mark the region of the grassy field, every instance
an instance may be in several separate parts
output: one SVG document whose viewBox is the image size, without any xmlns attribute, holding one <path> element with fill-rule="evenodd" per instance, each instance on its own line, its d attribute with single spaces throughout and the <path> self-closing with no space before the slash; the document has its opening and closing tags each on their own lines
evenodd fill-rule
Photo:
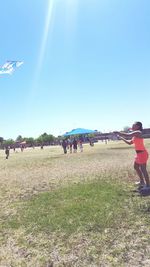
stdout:
<svg viewBox="0 0 150 267">
<path fill-rule="evenodd" d="M 150 197 L 142 197 L 134 192 L 135 187 L 134 183 L 137 179 L 132 166 L 134 155 L 134 149 L 120 142 L 111 142 L 107 145 L 103 143 L 96 144 L 93 148 L 85 144 L 83 153 L 71 154 L 63 155 L 61 147 L 49 147 L 42 150 L 40 148 L 32 149 L 27 149 L 23 152 L 11 152 L 9 160 L 5 159 L 4 151 L 0 151 L 0 164 L 1 168 L 0 177 L 0 201 L 1 205 L 0 214 L 0 267 L 59 267 L 64 266 L 68 267 L 107 266 L 116 266 L 120 267 L 129 266 L 150 266 Z M 150 141 L 147 141 L 147 148 L 150 149 Z"/>
</svg>

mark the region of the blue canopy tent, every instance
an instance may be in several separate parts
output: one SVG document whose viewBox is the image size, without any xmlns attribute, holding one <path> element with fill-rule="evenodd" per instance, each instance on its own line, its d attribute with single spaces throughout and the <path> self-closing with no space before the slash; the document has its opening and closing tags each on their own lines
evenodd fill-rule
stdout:
<svg viewBox="0 0 150 267">
<path fill-rule="evenodd" d="M 71 130 L 73 131 L 67 132 L 63 135 L 64 137 L 76 135 L 81 135 L 92 134 L 98 132 L 95 130 L 91 130 L 82 128 L 79 128 L 75 129 Z"/>
</svg>

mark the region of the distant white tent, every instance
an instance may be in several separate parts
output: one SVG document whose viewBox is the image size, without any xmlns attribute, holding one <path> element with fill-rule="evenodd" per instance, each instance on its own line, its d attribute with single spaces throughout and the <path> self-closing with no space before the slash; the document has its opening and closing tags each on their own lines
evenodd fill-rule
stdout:
<svg viewBox="0 0 150 267">
<path fill-rule="evenodd" d="M 23 63 L 23 61 L 7 61 L 4 65 L 0 67 L 0 75 L 3 74 L 12 74 L 15 70 L 16 68 L 20 67 Z"/>
</svg>

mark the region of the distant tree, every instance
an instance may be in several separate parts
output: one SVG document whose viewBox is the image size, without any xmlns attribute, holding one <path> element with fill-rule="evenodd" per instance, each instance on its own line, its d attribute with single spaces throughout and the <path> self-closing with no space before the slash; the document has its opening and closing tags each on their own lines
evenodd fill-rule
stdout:
<svg viewBox="0 0 150 267">
<path fill-rule="evenodd" d="M 89 139 L 90 138 L 94 138 L 95 135 L 92 133 L 90 134 L 88 134 Z"/>
<path fill-rule="evenodd" d="M 16 139 L 16 141 L 22 142 L 23 140 L 22 136 L 20 134 Z"/>
<path fill-rule="evenodd" d="M 51 143 L 55 141 L 55 137 L 53 135 L 49 134 L 48 136 L 48 140 L 50 144 Z"/>
<path fill-rule="evenodd" d="M 40 135 L 36 140 L 36 143 L 41 145 L 42 143 L 43 145 L 43 139 Z"/>
<path fill-rule="evenodd" d="M 12 139 L 8 139 L 4 141 L 3 144 L 4 147 L 10 146 L 14 144 L 14 140 Z"/>
<path fill-rule="evenodd" d="M 55 138 L 53 135 L 45 133 L 44 133 L 37 138 L 37 142 L 41 144 L 52 144 L 50 143 L 54 142 Z"/>
<path fill-rule="evenodd" d="M 29 138 L 24 138 L 25 142 L 26 140 L 27 145 L 32 146 L 36 145 L 35 144 L 35 139 L 32 137 L 27 137 Z"/>
</svg>

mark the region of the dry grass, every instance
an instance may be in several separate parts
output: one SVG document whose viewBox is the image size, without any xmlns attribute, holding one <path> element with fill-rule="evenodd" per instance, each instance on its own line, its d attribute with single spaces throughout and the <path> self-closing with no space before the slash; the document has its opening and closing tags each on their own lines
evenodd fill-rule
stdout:
<svg viewBox="0 0 150 267">
<path fill-rule="evenodd" d="M 136 178 L 132 166 L 132 162 L 134 155 L 134 151 L 121 143 L 111 143 L 108 145 L 101 143 L 96 145 L 92 148 L 87 145 L 84 146 L 84 153 L 71 154 L 63 155 L 62 151 L 60 147 L 50 147 L 43 150 L 38 149 L 27 149 L 22 154 L 19 150 L 18 153 L 11 152 L 9 160 L 5 160 L 4 150 L 0 152 L 0 163 L 1 167 L 0 178 L 0 201 L 1 203 L 0 216 L 2 223 L 0 241 L 1 241 L 0 254 L 0 266 L 4 267 L 32 266 L 36 267 L 65 266 L 94 266 L 150 266 L 149 247 L 150 239 L 148 215 L 149 203 L 149 198 L 142 199 L 132 195 L 130 191 Z M 17 213 L 18 205 L 23 202 L 28 202 L 33 195 L 38 195 L 42 192 L 46 192 L 68 187 L 77 184 L 88 182 L 97 179 L 108 180 L 111 184 L 115 180 L 122 185 L 130 192 L 126 202 L 130 202 L 131 221 L 121 223 L 115 233 L 113 229 L 106 228 L 103 232 L 85 232 L 87 231 L 73 233 L 68 237 L 63 231 L 59 232 L 37 232 L 37 234 L 31 231 L 27 233 L 26 229 L 23 226 L 16 229 L 4 227 L 8 220 Z M 137 208 L 137 213 L 132 212 Z"/>
</svg>

